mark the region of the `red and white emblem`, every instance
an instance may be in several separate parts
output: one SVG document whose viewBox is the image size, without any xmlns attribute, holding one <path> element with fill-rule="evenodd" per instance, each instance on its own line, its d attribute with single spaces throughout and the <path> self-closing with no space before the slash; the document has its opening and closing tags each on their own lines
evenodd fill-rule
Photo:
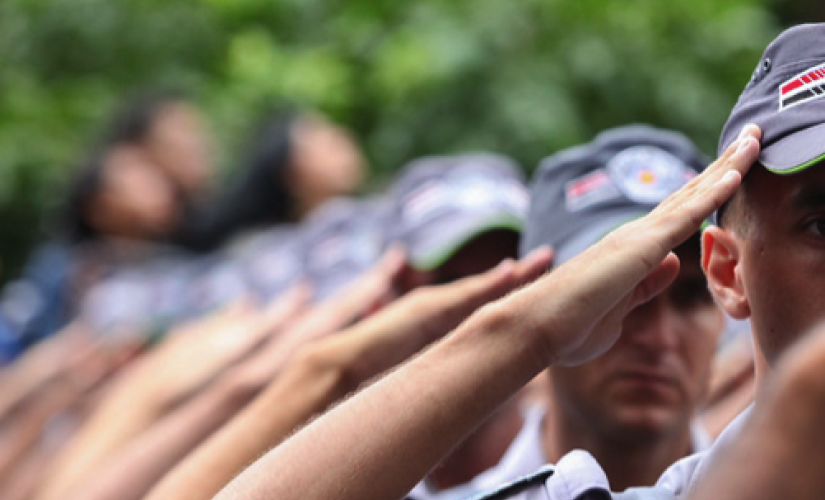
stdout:
<svg viewBox="0 0 825 500">
<path fill-rule="evenodd" d="M 825 63 L 811 68 L 795 76 L 780 86 L 780 111 L 787 109 L 794 106 L 820 98 L 825 97 Z"/>
</svg>

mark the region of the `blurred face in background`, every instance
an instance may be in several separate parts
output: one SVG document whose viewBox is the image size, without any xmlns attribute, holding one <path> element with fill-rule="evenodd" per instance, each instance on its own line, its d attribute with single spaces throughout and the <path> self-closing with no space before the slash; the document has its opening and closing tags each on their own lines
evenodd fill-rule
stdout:
<svg viewBox="0 0 825 500">
<path fill-rule="evenodd" d="M 88 208 L 88 217 L 97 230 L 105 234 L 136 239 L 153 239 L 169 233 L 175 228 L 179 221 L 179 214 L 175 189 L 165 174 L 156 167 L 141 148 L 123 145 L 114 147 L 104 159 L 101 186 L 99 191 Z"/>
<path fill-rule="evenodd" d="M 211 142 L 202 117 L 196 108 L 183 102 L 166 103 L 158 112 L 143 144 L 153 162 L 173 179 L 187 197 L 199 197 L 207 188 L 212 176 L 211 159 L 212 151 Z"/>
<path fill-rule="evenodd" d="M 288 182 L 293 194 L 305 212 L 329 199 L 339 196 L 351 194 L 361 185 L 365 175 L 365 161 L 360 149 L 347 131 L 316 115 L 305 115 L 298 118 L 291 128 L 291 157 Z"/>
<path fill-rule="evenodd" d="M 604 436 L 638 441 L 656 439 L 685 432 L 707 389 L 711 361 L 724 326 L 724 316 L 712 298 L 700 265 L 699 244 L 695 237 L 675 250 L 682 265 L 676 279 L 662 294 L 632 311 L 624 320 L 622 335 L 616 344 L 603 356 L 577 367 L 551 369 L 555 402 L 566 417 Z"/>
</svg>

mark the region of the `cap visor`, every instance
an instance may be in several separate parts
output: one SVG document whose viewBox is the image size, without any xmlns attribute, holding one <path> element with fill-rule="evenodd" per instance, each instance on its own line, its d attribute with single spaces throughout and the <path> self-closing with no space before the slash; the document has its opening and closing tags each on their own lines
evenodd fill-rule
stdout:
<svg viewBox="0 0 825 500">
<path fill-rule="evenodd" d="M 760 153 L 759 160 L 769 171 L 779 174 L 792 174 L 804 170 L 825 159 L 825 122 L 793 133 L 766 147 Z"/>
<path fill-rule="evenodd" d="M 643 211 L 628 211 L 617 214 L 601 219 L 598 224 L 593 225 L 580 232 L 574 237 L 562 243 L 555 250 L 554 266 L 557 266 L 575 257 L 599 241 L 605 236 L 620 226 L 628 222 L 644 216 L 650 212 L 641 210 Z"/>
<path fill-rule="evenodd" d="M 579 234 L 575 237 L 563 243 L 560 247 L 555 249 L 554 266 L 558 266 L 582 253 L 591 246 L 597 243 L 608 234 L 619 227 L 627 223 L 645 216 L 649 214 L 649 211 L 628 211 L 608 217 L 607 217 Z M 699 232 L 703 231 L 708 227 L 712 225 L 710 221 L 705 220 L 699 228 Z"/>
<path fill-rule="evenodd" d="M 408 250 L 410 254 L 410 263 L 413 268 L 423 271 L 429 271 L 440 267 L 469 242 L 482 234 L 496 230 L 509 230 L 517 233 L 521 232 L 523 222 L 519 217 L 513 214 L 494 214 L 489 216 L 481 216 L 475 215 L 449 219 L 436 224 L 427 229 L 427 237 Z"/>
</svg>

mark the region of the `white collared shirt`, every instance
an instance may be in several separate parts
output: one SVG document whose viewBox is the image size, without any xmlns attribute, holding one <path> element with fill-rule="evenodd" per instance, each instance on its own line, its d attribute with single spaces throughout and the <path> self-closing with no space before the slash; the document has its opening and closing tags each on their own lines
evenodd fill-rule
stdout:
<svg viewBox="0 0 825 500">
<path fill-rule="evenodd" d="M 528 479 L 534 474 L 542 475 L 543 468 L 549 463 L 543 449 L 542 432 L 542 423 L 546 410 L 543 406 L 536 405 L 527 408 L 524 412 L 524 421 L 521 429 L 497 465 L 480 474 L 468 483 L 440 491 L 432 488 L 424 481 L 420 482 L 407 497 L 413 500 L 466 500 L 482 493 L 498 490 L 503 485 Z M 565 455 L 553 468 L 555 472 L 542 483 L 523 490 L 515 497 L 502 496 L 501 498 L 567 500 L 586 498 L 581 496 L 585 491 L 596 490 L 610 491 L 605 473 L 590 454 L 581 450 L 575 450 Z M 691 427 L 693 451 L 697 453 L 678 462 L 665 473 L 669 472 L 676 465 L 698 456 L 704 456 L 704 452 L 710 448 L 712 441 L 708 434 L 697 422 Z M 536 487 L 544 491 L 545 496 L 536 496 L 539 492 Z M 569 496 L 575 493 L 580 496 Z"/>
</svg>

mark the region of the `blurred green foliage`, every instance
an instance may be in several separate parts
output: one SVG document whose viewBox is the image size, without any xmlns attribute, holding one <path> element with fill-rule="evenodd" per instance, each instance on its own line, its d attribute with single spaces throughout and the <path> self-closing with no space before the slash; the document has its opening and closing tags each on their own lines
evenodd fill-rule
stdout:
<svg viewBox="0 0 825 500">
<path fill-rule="evenodd" d="M 441 0 L 1 0 L 0 9 L 0 255 L 6 278 L 41 234 L 43 215 L 99 130 L 103 119 L 125 96 L 147 86 L 172 86 L 189 91 L 203 108 L 220 143 L 222 164 L 232 166 L 233 153 L 261 109 L 289 103 L 320 109 L 354 130 L 372 162 L 373 179 L 384 179 L 409 159 L 426 154 L 478 149 L 498 151 L 515 157 L 529 170 L 545 155 L 587 139 L 604 128 L 631 122 L 646 122 L 685 131 L 710 154 L 726 115 L 768 41 L 799 11 L 781 17 L 782 9 L 766 0 L 476 0 L 469 2 Z"/>
</svg>

